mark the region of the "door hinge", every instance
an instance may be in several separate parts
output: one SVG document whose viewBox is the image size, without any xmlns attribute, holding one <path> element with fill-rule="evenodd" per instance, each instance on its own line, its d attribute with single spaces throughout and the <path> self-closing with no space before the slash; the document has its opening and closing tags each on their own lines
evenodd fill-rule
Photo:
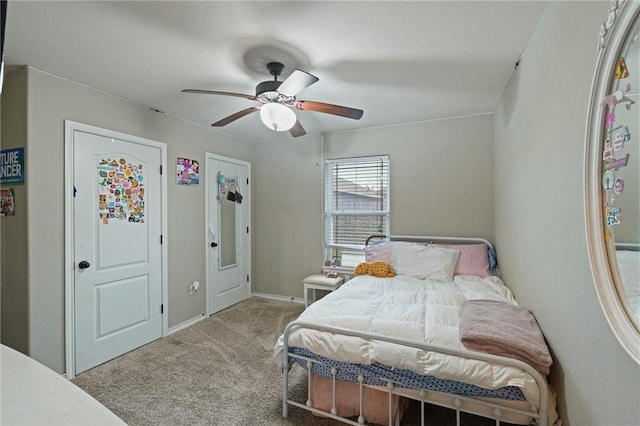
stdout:
<svg viewBox="0 0 640 426">
<path fill-rule="evenodd" d="M 249 227 L 247 227 L 247 231 L 246 229 L 247 234 L 249 234 Z"/>
<path fill-rule="evenodd" d="M 164 312 L 164 306 L 165 305 L 161 304 L 160 309 L 160 313 L 163 314 Z"/>
<path fill-rule="evenodd" d="M 162 246 L 163 242 L 163 236 L 161 233 L 160 238 L 160 243 Z"/>
<path fill-rule="evenodd" d="M 163 167 L 164 166 L 160 165 L 160 173 L 162 176 L 163 172 Z"/>
<path fill-rule="evenodd" d="M 246 184 L 249 185 L 249 180 L 248 177 L 246 180 Z"/>
<path fill-rule="evenodd" d="M 249 282 L 249 275 L 246 276 L 246 281 Z"/>
</svg>

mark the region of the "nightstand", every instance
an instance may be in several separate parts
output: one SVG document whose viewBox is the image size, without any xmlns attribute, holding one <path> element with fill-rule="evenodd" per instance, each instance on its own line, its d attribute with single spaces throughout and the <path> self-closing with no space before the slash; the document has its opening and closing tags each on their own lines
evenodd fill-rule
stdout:
<svg viewBox="0 0 640 426">
<path fill-rule="evenodd" d="M 338 273 L 338 275 L 343 277 L 345 282 L 352 278 L 354 273 L 355 267 L 345 266 L 324 266 L 321 268 L 321 272 L 326 275 L 329 272 L 334 271 Z"/>
<path fill-rule="evenodd" d="M 315 290 L 317 289 L 327 291 L 333 291 L 340 287 L 344 281 L 343 277 L 339 276 L 335 278 L 328 277 L 323 274 L 312 274 L 307 277 L 303 280 L 304 288 L 305 308 L 307 308 L 309 304 L 308 299 L 308 290 L 313 290 L 313 301 L 315 301 Z"/>
</svg>

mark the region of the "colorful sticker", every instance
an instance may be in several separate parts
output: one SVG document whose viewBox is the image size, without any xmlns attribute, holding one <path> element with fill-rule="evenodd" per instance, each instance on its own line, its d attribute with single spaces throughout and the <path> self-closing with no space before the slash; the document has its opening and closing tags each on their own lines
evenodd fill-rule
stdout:
<svg viewBox="0 0 640 426">
<path fill-rule="evenodd" d="M 622 212 L 620 208 L 611 208 L 606 210 L 606 220 L 607 226 L 611 226 L 616 225 L 622 223 L 621 212 L 622 214 Z"/>
<path fill-rule="evenodd" d="M 620 167 L 624 167 L 627 166 L 630 154 L 626 154 L 625 157 L 618 159 L 613 158 L 609 161 L 605 163 L 605 170 L 615 170 L 617 171 Z"/>
<path fill-rule="evenodd" d="M 610 129 L 612 124 L 615 122 L 615 115 L 613 112 L 609 112 L 606 114 L 605 123 L 605 127 L 606 129 Z"/>
<path fill-rule="evenodd" d="M 628 77 L 629 75 L 628 70 L 626 66 L 625 60 L 622 56 L 618 61 L 615 69 L 614 76 L 615 79 L 623 79 Z"/>
<path fill-rule="evenodd" d="M 97 167 L 99 192 L 98 196 L 99 208 L 99 218 L 104 225 L 109 224 L 109 220 L 118 220 L 136 223 L 144 223 L 144 191 L 144 173 L 142 164 L 136 165 L 128 162 L 125 158 L 116 159 L 101 159 Z"/>
<path fill-rule="evenodd" d="M 613 153 L 610 140 L 609 138 L 606 138 L 604 142 L 603 153 L 603 160 L 606 161 L 611 159 L 613 155 Z"/>
<path fill-rule="evenodd" d="M 612 171 L 606 171 L 603 175 L 602 184 L 605 191 L 611 191 L 613 188 L 615 180 L 615 177 Z"/>
<path fill-rule="evenodd" d="M 14 200 L 13 196 L 12 189 L 8 188 L 0 188 L 0 216 L 14 216 Z"/>
<path fill-rule="evenodd" d="M 619 194 L 623 192 L 624 188 L 624 182 L 622 178 L 617 178 L 614 183 L 614 192 L 617 194 Z"/>
<path fill-rule="evenodd" d="M 612 130 L 613 138 L 613 150 L 618 151 L 624 149 L 624 143 L 630 141 L 630 134 L 627 126 L 620 125 Z"/>
</svg>

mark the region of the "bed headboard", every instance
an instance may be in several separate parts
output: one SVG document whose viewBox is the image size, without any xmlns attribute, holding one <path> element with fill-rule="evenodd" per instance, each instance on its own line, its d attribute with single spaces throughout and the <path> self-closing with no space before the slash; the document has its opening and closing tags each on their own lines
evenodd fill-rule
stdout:
<svg viewBox="0 0 640 426">
<path fill-rule="evenodd" d="M 446 244 L 477 244 L 484 243 L 493 250 L 493 245 L 487 240 L 482 238 L 468 237 L 456 237 L 434 236 L 421 236 L 399 235 L 391 235 L 388 240 L 394 241 L 398 241 L 419 242 L 423 243 Z"/>
<path fill-rule="evenodd" d="M 370 243 L 374 245 L 382 241 L 402 241 L 426 244 L 458 245 L 485 244 L 487 248 L 487 256 L 489 264 L 489 270 L 493 276 L 500 276 L 497 260 L 497 256 L 493 245 L 487 240 L 483 238 L 467 237 L 428 236 L 402 235 L 392 235 L 388 236 L 382 235 L 373 235 L 366 239 L 365 247 L 370 245 Z M 465 254 L 465 259 L 476 259 L 475 255 Z M 367 248 L 364 249 L 366 254 Z M 466 251 L 464 253 L 471 253 Z"/>
<path fill-rule="evenodd" d="M 640 251 L 640 244 L 636 243 L 622 243 L 616 242 L 615 247 L 616 245 L 616 250 L 617 250 Z"/>
</svg>

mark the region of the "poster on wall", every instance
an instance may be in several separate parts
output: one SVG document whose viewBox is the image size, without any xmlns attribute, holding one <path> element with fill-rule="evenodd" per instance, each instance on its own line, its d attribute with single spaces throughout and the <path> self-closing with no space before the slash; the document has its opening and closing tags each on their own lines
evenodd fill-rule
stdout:
<svg viewBox="0 0 640 426">
<path fill-rule="evenodd" d="M 100 159 L 97 169 L 99 189 L 98 193 L 99 219 L 104 225 L 108 225 L 111 221 L 124 221 L 134 223 L 145 223 L 144 208 L 145 202 L 144 173 L 143 164 L 134 164 L 123 158 L 114 159 L 110 158 Z"/>
<path fill-rule="evenodd" d="M 197 186 L 199 183 L 199 165 L 198 161 L 190 159 L 185 158 L 177 157 L 177 179 L 176 183 L 179 185 L 186 185 Z"/>
<path fill-rule="evenodd" d="M 7 188 L 0 188 L 0 216 L 14 216 L 14 201 L 13 197 L 12 190 Z"/>
<path fill-rule="evenodd" d="M 19 185 L 24 184 L 25 169 L 24 156 L 24 148 L 12 148 L 0 151 L 0 185 Z"/>
</svg>

